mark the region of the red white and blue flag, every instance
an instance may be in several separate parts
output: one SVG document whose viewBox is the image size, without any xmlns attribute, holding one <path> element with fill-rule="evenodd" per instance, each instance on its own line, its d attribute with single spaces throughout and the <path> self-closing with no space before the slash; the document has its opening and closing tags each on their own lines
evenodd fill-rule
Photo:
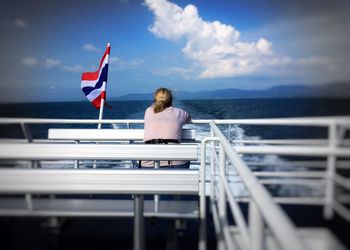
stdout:
<svg viewBox="0 0 350 250">
<path fill-rule="evenodd" d="M 88 99 L 95 107 L 99 109 L 101 105 L 101 100 L 106 98 L 106 88 L 108 72 L 108 64 L 110 52 L 110 44 L 107 44 L 106 50 L 100 62 L 99 69 L 95 72 L 86 72 L 82 73 L 82 77 L 81 86 L 82 90 Z"/>
</svg>

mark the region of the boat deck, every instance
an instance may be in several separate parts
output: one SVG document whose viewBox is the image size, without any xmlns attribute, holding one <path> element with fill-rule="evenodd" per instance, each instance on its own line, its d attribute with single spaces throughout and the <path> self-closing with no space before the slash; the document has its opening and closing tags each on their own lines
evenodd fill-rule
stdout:
<svg viewBox="0 0 350 250">
<path fill-rule="evenodd" d="M 23 130 L 23 138 L 0 138 L 0 206 L 1 226 L 11 239 L 16 233 L 9 228 L 8 219 L 21 226 L 27 216 L 35 220 L 46 219 L 50 229 L 64 228 L 60 222 L 67 221 L 78 223 L 87 218 L 113 218 L 113 222 L 128 220 L 128 238 L 133 240 L 133 249 L 154 248 L 152 237 L 149 231 L 156 230 L 157 237 L 165 241 L 169 249 L 178 249 L 181 244 L 200 249 L 345 249 L 350 245 L 342 230 L 349 230 L 350 212 L 349 207 L 350 201 L 349 186 L 350 154 L 349 139 L 350 117 L 315 117 L 309 118 L 226 120 L 195 120 L 184 131 L 184 142 L 180 145 L 146 145 L 142 143 L 142 120 L 103 120 L 104 129 L 78 129 L 66 128 L 72 124 L 96 124 L 102 122 L 97 120 L 72 120 L 17 118 L 0 118 L 0 126 L 12 124 Z M 306 133 L 303 138 L 264 138 L 254 137 L 238 138 L 233 135 L 240 126 L 286 126 L 296 128 L 324 128 L 327 132 L 323 138 L 309 138 Z M 138 160 L 155 160 L 157 169 L 159 160 L 191 160 L 190 170 L 168 170 L 164 169 L 140 170 L 136 168 Z M 46 128 L 54 125 L 55 129 L 47 129 L 47 138 L 36 138 L 32 127 L 42 125 Z M 151 220 L 168 221 L 167 229 L 150 227 Z M 105 128 L 112 124 L 124 124 L 126 129 L 115 129 Z M 112 231 L 126 237 L 122 228 Z M 12 241 L 5 241 L 12 246 L 17 245 Z"/>
</svg>

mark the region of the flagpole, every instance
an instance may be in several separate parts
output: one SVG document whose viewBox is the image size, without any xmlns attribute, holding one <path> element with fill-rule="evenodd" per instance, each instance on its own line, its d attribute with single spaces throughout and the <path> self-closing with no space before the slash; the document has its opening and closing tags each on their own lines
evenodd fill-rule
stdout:
<svg viewBox="0 0 350 250">
<path fill-rule="evenodd" d="M 102 123 L 103 114 L 104 106 L 105 101 L 104 96 L 101 98 L 100 107 L 99 114 L 99 118 L 98 129 L 101 129 Z M 103 82 L 104 88 L 104 90 L 106 86 L 106 82 Z"/>
<path fill-rule="evenodd" d="M 100 106 L 99 114 L 99 118 L 98 129 L 101 129 L 102 125 L 103 112 L 104 108 L 105 99 L 105 95 L 103 95 L 101 99 Z M 106 84 L 107 84 L 105 80 L 103 83 L 103 90 L 106 91 Z M 107 64 L 109 64 L 109 53 L 107 56 Z M 107 43 L 106 48 L 110 47 L 110 43 Z"/>
</svg>

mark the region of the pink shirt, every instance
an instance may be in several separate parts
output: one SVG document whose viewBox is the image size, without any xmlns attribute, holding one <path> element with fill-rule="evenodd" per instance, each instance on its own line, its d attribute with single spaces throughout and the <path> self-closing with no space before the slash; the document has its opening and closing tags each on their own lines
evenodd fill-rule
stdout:
<svg viewBox="0 0 350 250">
<path fill-rule="evenodd" d="M 181 141 L 182 126 L 190 120 L 190 117 L 188 113 L 181 109 L 173 107 L 169 107 L 162 111 L 158 113 L 154 113 L 152 105 L 145 112 L 144 121 L 145 119 L 144 126 L 144 141 L 152 139 L 176 139 Z"/>
</svg>

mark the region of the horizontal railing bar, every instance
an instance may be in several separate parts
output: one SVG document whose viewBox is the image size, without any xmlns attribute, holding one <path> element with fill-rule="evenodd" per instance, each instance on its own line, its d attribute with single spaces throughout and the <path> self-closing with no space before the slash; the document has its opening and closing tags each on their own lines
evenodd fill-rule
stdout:
<svg viewBox="0 0 350 250">
<path fill-rule="evenodd" d="M 50 128 L 48 132 L 48 139 L 53 140 L 80 140 L 78 141 L 85 140 L 102 140 L 100 141 L 109 140 L 144 140 L 144 129 L 78 129 L 62 128 L 58 129 L 54 128 Z M 182 129 L 182 133 L 181 138 L 184 140 L 191 140 L 195 138 L 195 129 Z"/>
<path fill-rule="evenodd" d="M 31 160 L 58 160 L 56 159 L 68 160 L 72 159 L 83 160 L 89 159 L 94 160 L 198 160 L 198 149 L 197 145 L 190 145 L 170 144 L 166 145 L 144 144 L 120 144 L 116 145 L 98 144 L 50 144 L 28 143 L 18 143 L 14 144 L 10 143 L 2 143 L 0 146 L 0 159 Z"/>
<path fill-rule="evenodd" d="M 253 172 L 255 176 L 262 177 L 291 177 L 310 178 L 325 178 L 326 176 L 325 172 L 323 171 L 314 171 L 310 172 L 304 171 L 297 171 L 299 172 L 293 171 L 275 171 L 277 172 L 271 171 L 265 171 L 263 172 Z"/>
<path fill-rule="evenodd" d="M 342 148 L 324 147 L 316 146 L 312 147 L 302 146 L 294 147 L 296 146 L 234 146 L 234 149 L 240 154 L 275 154 L 279 155 L 302 156 L 323 156 L 325 157 L 331 155 L 341 157 L 350 157 L 350 149 L 346 148 Z"/>
<path fill-rule="evenodd" d="M 213 120 L 199 120 L 198 123 L 209 123 L 212 121 L 218 125 L 230 124 L 241 125 L 279 125 L 283 126 L 285 125 L 290 126 L 288 125 L 303 126 L 322 126 L 320 127 L 328 126 L 332 123 L 336 123 L 348 127 L 350 122 L 350 116 L 328 116 L 326 117 L 309 117 L 287 118 L 273 118 L 251 119 L 235 119 Z M 195 120 L 193 123 L 197 123 Z"/>
<path fill-rule="evenodd" d="M 340 175 L 336 173 L 334 175 L 334 179 L 335 183 L 349 190 L 350 190 L 350 178 L 347 178 Z"/>
<path fill-rule="evenodd" d="M 47 194 L 109 194 L 113 193 L 117 194 L 130 193 L 153 194 L 157 193 L 192 194 L 198 194 L 199 186 L 199 177 L 198 170 L 151 170 L 129 169 L 117 169 L 113 170 L 105 169 L 23 169 L 8 168 L 10 169 L 0 169 L 0 192 L 6 194 L 26 193 Z"/>
<path fill-rule="evenodd" d="M 287 118 L 249 119 L 222 119 L 224 120 L 216 119 L 212 120 L 200 119 L 202 120 L 196 119 L 192 120 L 192 124 L 207 124 L 212 121 L 217 124 L 221 124 L 254 125 L 279 125 L 312 126 L 327 126 L 331 123 L 343 124 L 347 126 L 350 122 L 350 116 L 328 116 L 326 117 L 309 117 Z M 96 119 L 58 119 L 36 118 L 5 118 L 0 118 L 0 124 L 19 124 L 23 123 L 30 124 L 58 123 L 65 124 L 69 123 L 76 124 L 113 124 L 117 123 L 126 124 L 141 124 L 145 121 L 141 119 L 106 119 L 101 121 Z"/>
<path fill-rule="evenodd" d="M 284 161 L 270 162 L 272 161 L 266 162 L 253 162 L 245 161 L 247 165 L 252 166 L 272 166 L 291 167 L 297 167 L 318 168 L 326 168 L 327 166 L 327 162 L 326 160 L 322 161 L 316 161 L 312 160 L 306 161 L 301 161 L 287 160 L 289 161 Z M 342 169 L 350 169 L 350 161 L 348 160 L 337 160 L 336 165 L 337 168 Z"/>
<path fill-rule="evenodd" d="M 320 205 L 324 205 L 324 197 L 273 197 L 272 199 L 275 203 L 282 204 L 301 205 L 316 205 L 316 206 Z M 246 203 L 250 202 L 251 199 L 246 197 L 242 198 L 239 198 L 238 196 L 237 201 L 239 202 Z"/>
<path fill-rule="evenodd" d="M 0 209 L 0 216 L 9 216 L 26 217 L 30 216 L 31 217 L 75 217 L 73 218 L 80 217 L 100 217 L 104 218 L 113 217 L 134 217 L 134 214 L 132 210 L 129 212 L 123 212 L 101 211 L 102 212 L 88 211 L 64 211 L 54 210 L 50 211 L 42 210 L 37 211 L 33 210 L 15 210 L 17 209 L 6 210 Z M 144 212 L 144 217 L 157 218 L 166 218 L 193 219 L 197 219 L 199 215 L 193 214 L 186 214 L 170 212 Z"/>
<path fill-rule="evenodd" d="M 286 185 L 295 185 L 314 186 L 321 186 L 325 185 L 325 180 L 321 179 L 321 180 L 299 179 L 293 179 L 287 178 L 289 179 L 283 178 L 279 179 L 271 178 L 265 178 L 263 179 L 258 179 L 258 181 L 262 184 L 267 185 L 271 184 Z M 240 183 L 244 182 L 240 179 L 236 179 L 238 180 L 229 181 L 229 183 L 233 184 L 236 183 Z"/>
<path fill-rule="evenodd" d="M 297 179 L 259 179 L 259 182 L 265 185 L 293 185 L 312 186 L 325 186 L 325 181 L 321 180 L 317 180 Z"/>
<path fill-rule="evenodd" d="M 266 171 L 258 171 L 260 172 L 254 171 L 253 174 L 258 177 L 283 177 L 298 178 L 302 179 L 303 178 L 325 178 L 326 176 L 324 171 L 313 171 L 309 172 L 305 171 Z M 240 175 L 236 173 L 232 173 L 227 176 L 238 176 Z"/>
<path fill-rule="evenodd" d="M 27 139 L 15 138 L 0 138 L 0 143 L 28 143 L 28 140 Z M 32 142 L 39 143 L 46 143 L 50 141 L 47 139 L 33 139 Z"/>
<path fill-rule="evenodd" d="M 60 167 L 60 164 L 67 165 L 69 165 L 74 164 L 74 160 L 44 160 L 40 161 L 42 165 L 40 166 L 43 168 L 45 168 L 45 166 L 50 166 L 50 168 L 53 166 Z M 116 167 L 112 165 L 118 163 L 122 160 L 98 160 L 98 162 L 96 163 L 100 164 L 111 165 L 111 168 Z M 81 165 L 87 164 L 91 164 L 94 160 L 80 160 Z M 13 166 L 13 160 L 9 160 L 5 161 L 6 160 L 1 160 L 0 163 L 1 166 L 3 166 L 3 163 L 12 164 Z M 195 166 L 199 164 L 199 162 L 197 161 L 192 161 L 191 159 L 191 166 Z M 26 164 L 29 162 L 26 160 L 16 161 L 18 162 L 23 162 L 21 163 Z M 124 168 L 129 168 L 127 167 L 126 167 Z"/>
<path fill-rule="evenodd" d="M 349 222 L 350 220 L 350 210 L 343 205 L 338 202 L 335 199 L 333 202 L 333 206 L 334 210 L 346 220 Z"/>
<path fill-rule="evenodd" d="M 322 161 L 315 161 L 311 160 L 307 161 L 297 161 L 289 160 L 287 161 L 268 161 L 264 162 L 264 161 L 255 162 L 249 161 L 245 161 L 247 165 L 252 166 L 274 166 L 293 167 L 299 167 L 318 168 L 325 168 L 327 163 L 326 160 Z M 338 160 L 338 166 L 340 162 Z"/>
<path fill-rule="evenodd" d="M 107 119 L 103 120 L 91 119 L 59 119 L 37 118 L 0 118 L 0 124 L 19 124 L 23 123 L 28 124 L 99 124 L 97 123 L 106 124 L 143 124 L 145 120 L 139 119 Z"/>
<path fill-rule="evenodd" d="M 337 200 L 341 203 L 348 204 L 350 204 L 350 194 L 339 194 L 341 195 L 337 195 L 336 200 Z"/>
<path fill-rule="evenodd" d="M 32 208 L 28 209 L 25 199 L 21 198 L 4 198 L 0 197 L 0 216 L 28 216 L 45 217 L 49 216 L 80 217 L 133 217 L 134 215 L 133 209 L 134 203 L 129 194 L 129 199 L 122 200 L 118 199 L 94 199 L 74 198 L 74 196 L 69 198 L 38 198 L 32 197 Z M 177 201 L 167 200 L 162 200 L 159 205 L 159 209 L 156 213 L 154 210 L 154 200 L 144 200 L 144 213 L 145 217 L 157 217 L 198 219 L 198 201 L 196 200 Z"/>
<path fill-rule="evenodd" d="M 327 145 L 328 141 L 328 139 L 265 139 L 251 140 L 245 139 L 247 140 L 232 140 L 229 142 L 236 143 L 242 143 L 261 144 L 279 144 L 298 145 Z"/>
</svg>

